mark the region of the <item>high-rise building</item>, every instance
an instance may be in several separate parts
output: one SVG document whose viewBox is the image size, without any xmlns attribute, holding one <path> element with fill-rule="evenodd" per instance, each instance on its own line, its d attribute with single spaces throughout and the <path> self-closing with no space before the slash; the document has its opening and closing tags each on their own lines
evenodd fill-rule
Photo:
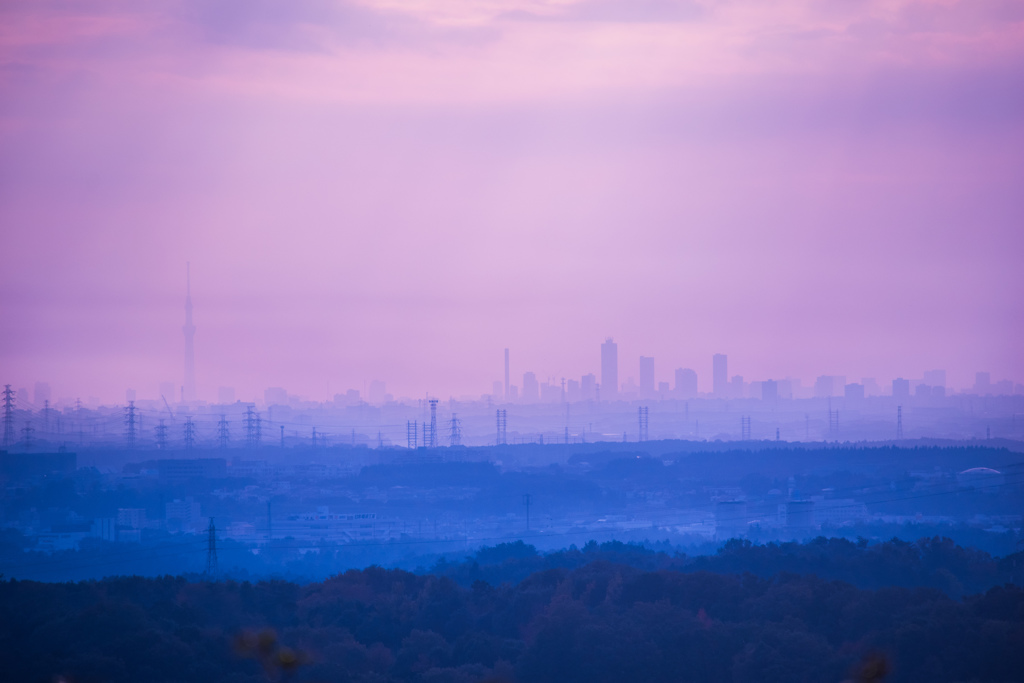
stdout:
<svg viewBox="0 0 1024 683">
<path fill-rule="evenodd" d="M 34 387 L 34 392 L 33 394 L 34 404 L 37 409 L 41 409 L 46 401 L 50 401 L 52 398 L 52 393 L 50 385 L 46 382 L 36 381 Z"/>
<path fill-rule="evenodd" d="M 691 369 L 680 368 L 675 371 L 675 392 L 678 398 L 687 399 L 696 398 L 698 391 L 698 380 L 696 372 Z"/>
<path fill-rule="evenodd" d="M 593 400 L 596 395 L 596 377 L 593 373 L 588 373 L 581 378 L 581 396 L 583 400 Z"/>
<path fill-rule="evenodd" d="M 190 264 L 187 264 L 187 292 L 185 306 L 186 317 L 185 324 L 182 328 L 185 340 L 184 375 L 184 380 L 182 392 L 183 401 L 194 401 L 196 397 L 196 384 L 194 360 L 194 336 L 196 329 L 193 323 L 192 313 L 193 309 L 190 292 Z"/>
<path fill-rule="evenodd" d="M 618 368 L 617 345 L 611 338 L 607 338 L 605 342 L 601 345 L 601 391 L 603 395 L 609 399 L 617 395 L 618 391 Z"/>
<path fill-rule="evenodd" d="M 717 398 L 727 398 L 729 395 L 729 383 L 728 376 L 727 355 L 723 354 L 715 354 L 713 357 L 713 395 Z"/>
<path fill-rule="evenodd" d="M 266 406 L 283 405 L 288 405 L 288 395 L 286 389 L 279 387 L 269 387 L 264 392 L 264 402 Z"/>
<path fill-rule="evenodd" d="M 523 385 L 522 398 L 524 402 L 534 402 L 538 401 L 540 397 L 538 381 L 534 372 L 526 372 L 523 376 Z"/>
<path fill-rule="evenodd" d="M 848 400 L 859 400 L 865 398 L 865 389 L 864 384 L 856 383 L 845 384 L 844 391 L 844 397 Z"/>
<path fill-rule="evenodd" d="M 778 382 L 774 380 L 766 380 L 761 383 L 761 389 L 760 398 L 764 401 L 769 402 L 773 402 L 777 401 L 779 395 L 778 386 Z"/>
<path fill-rule="evenodd" d="M 897 378 L 892 381 L 892 394 L 894 398 L 901 399 L 909 398 L 910 394 L 910 381 L 902 378 Z"/>
<path fill-rule="evenodd" d="M 931 370 L 923 373 L 923 383 L 931 387 L 946 387 L 946 370 Z"/>
<path fill-rule="evenodd" d="M 652 397 L 655 393 L 655 381 L 654 358 L 641 356 L 639 360 L 639 387 L 641 396 L 646 397 Z"/>
</svg>

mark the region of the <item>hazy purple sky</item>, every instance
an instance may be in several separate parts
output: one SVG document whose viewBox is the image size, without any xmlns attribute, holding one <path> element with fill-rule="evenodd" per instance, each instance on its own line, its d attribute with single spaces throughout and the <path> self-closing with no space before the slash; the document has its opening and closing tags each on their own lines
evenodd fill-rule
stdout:
<svg viewBox="0 0 1024 683">
<path fill-rule="evenodd" d="M 502 348 L 511 346 L 515 381 L 527 370 L 561 378 L 599 371 L 599 343 L 610 334 L 620 343 L 620 379 L 636 376 L 638 355 L 654 355 L 659 381 L 677 367 L 693 367 L 709 389 L 711 353 L 729 353 L 730 371 L 752 379 L 830 374 L 887 379 L 945 367 L 954 386 L 969 385 L 977 369 L 1024 381 L 1024 3 L 1018 0 L 904 1 L 476 0 L 315 1 L 311 0 L 106 1 L 7 0 L 0 5 L 0 326 L 0 383 L 51 382 L 57 395 L 123 400 L 126 386 L 155 398 L 159 381 L 181 382 L 185 261 L 192 263 L 199 393 L 213 399 L 218 385 L 234 386 L 244 400 L 275 384 L 316 399 L 381 378 L 395 394 L 481 394 L 502 374 Z"/>
</svg>

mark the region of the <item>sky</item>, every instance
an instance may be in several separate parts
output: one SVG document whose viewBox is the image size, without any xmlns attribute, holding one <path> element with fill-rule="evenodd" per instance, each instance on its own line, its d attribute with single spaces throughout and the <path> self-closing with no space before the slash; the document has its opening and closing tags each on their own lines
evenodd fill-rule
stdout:
<svg viewBox="0 0 1024 683">
<path fill-rule="evenodd" d="M 123 402 L 126 388 L 156 399 L 160 382 L 182 383 L 185 270 L 191 262 L 198 395 L 209 400 L 225 385 L 247 401 L 271 385 L 316 400 L 381 379 L 395 396 L 480 395 L 503 375 L 503 348 L 511 348 L 513 383 L 527 370 L 552 379 L 600 372 L 599 344 L 609 335 L 619 343 L 621 382 L 636 376 L 639 355 L 655 356 L 657 381 L 669 381 L 676 367 L 692 367 L 709 391 L 712 353 L 728 353 L 731 373 L 753 380 L 833 374 L 887 380 L 945 368 L 954 388 L 972 385 L 975 370 L 1024 382 L 1024 268 L 1024 2 L 1017 0 L 724 0 L 404 0 L 400 2 L 225 0 L 5 0 L 0 15 L 0 383 L 50 382 L 55 396 Z"/>
</svg>

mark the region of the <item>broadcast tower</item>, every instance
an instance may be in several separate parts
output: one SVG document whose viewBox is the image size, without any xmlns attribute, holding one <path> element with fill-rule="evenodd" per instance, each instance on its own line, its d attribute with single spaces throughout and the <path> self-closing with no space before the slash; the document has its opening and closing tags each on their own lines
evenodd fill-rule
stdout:
<svg viewBox="0 0 1024 683">
<path fill-rule="evenodd" d="M 192 316 L 193 306 L 191 301 L 190 286 L 190 263 L 187 263 L 187 292 L 185 306 L 186 317 L 185 324 L 182 329 L 184 334 L 185 342 L 184 377 L 184 382 L 182 390 L 182 398 L 186 403 L 196 400 L 196 388 L 194 358 L 194 339 L 195 329 Z"/>
</svg>

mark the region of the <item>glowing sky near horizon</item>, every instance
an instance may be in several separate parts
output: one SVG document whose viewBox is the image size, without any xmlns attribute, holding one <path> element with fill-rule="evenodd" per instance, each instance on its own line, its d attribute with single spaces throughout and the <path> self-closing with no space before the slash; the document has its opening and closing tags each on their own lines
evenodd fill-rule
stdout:
<svg viewBox="0 0 1024 683">
<path fill-rule="evenodd" d="M 1009 0 L 911 2 L 900 0 L 590 0 L 220 1 L 10 0 L 0 5 L 0 385 L 49 381 L 57 396 L 123 401 L 125 387 L 155 399 L 159 382 L 182 383 L 184 263 L 192 264 L 199 394 L 211 400 L 223 384 L 250 400 L 272 385 L 318 400 L 380 378 L 394 395 L 480 395 L 502 376 L 502 349 L 511 347 L 513 382 L 526 370 L 554 379 L 599 371 L 599 343 L 608 335 L 619 341 L 621 380 L 636 376 L 638 355 L 654 355 L 659 382 L 678 367 L 693 367 L 708 390 L 712 353 L 729 353 L 731 372 L 751 380 L 836 374 L 887 380 L 944 367 L 953 386 L 969 386 L 977 369 L 1024 382 L 1024 2 Z"/>
</svg>

